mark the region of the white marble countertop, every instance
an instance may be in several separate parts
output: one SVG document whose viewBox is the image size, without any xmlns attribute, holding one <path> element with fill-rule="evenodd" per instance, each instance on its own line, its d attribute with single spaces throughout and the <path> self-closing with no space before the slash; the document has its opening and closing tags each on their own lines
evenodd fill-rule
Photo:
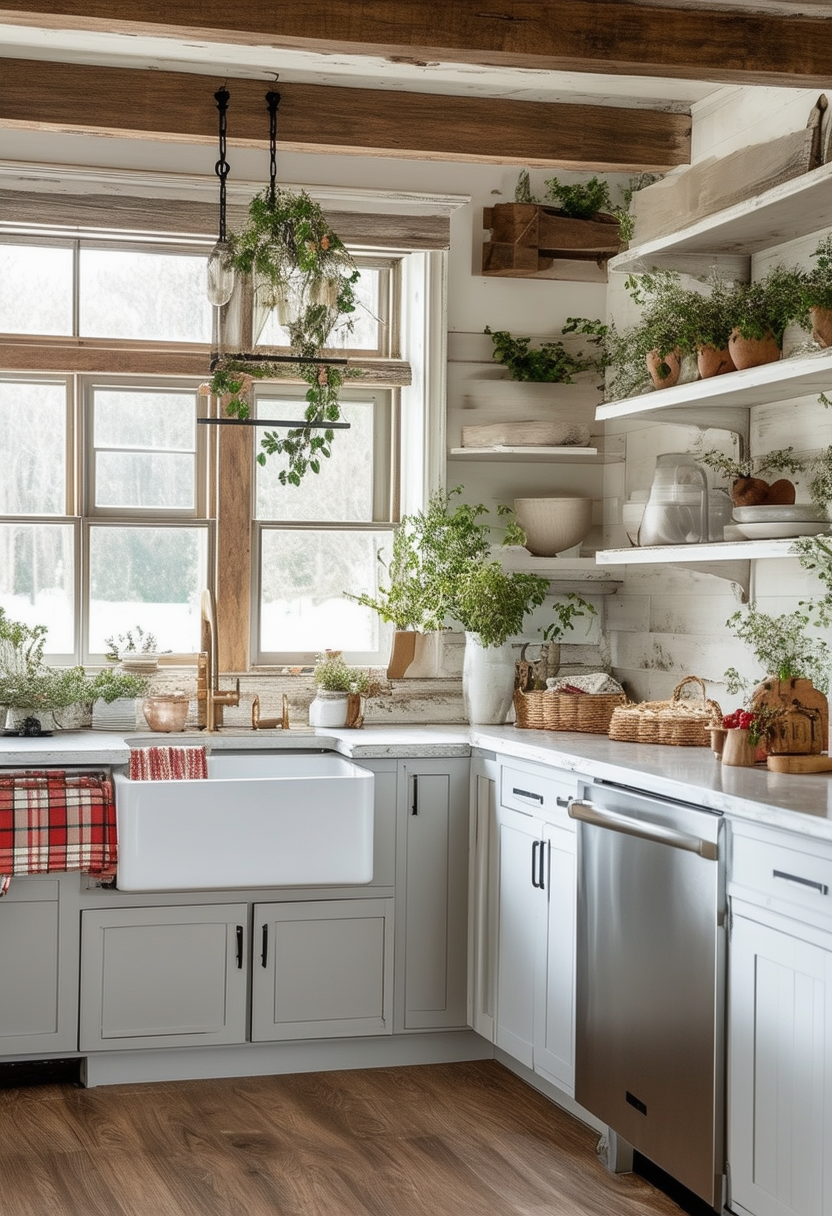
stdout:
<svg viewBox="0 0 832 1216">
<path fill-rule="evenodd" d="M 128 763 L 130 746 L 177 745 L 205 745 L 209 750 L 322 748 L 357 758 L 450 757 L 468 755 L 472 748 L 479 748 L 629 786 L 810 837 L 832 841 L 832 773 L 801 775 L 775 774 L 760 765 L 752 769 L 723 767 L 708 748 L 690 748 L 623 743 L 594 734 L 519 730 L 512 726 L 375 725 L 356 730 L 224 731 L 213 734 L 127 734 L 97 731 L 66 731 L 47 738 L 0 737 L 0 767 L 104 765 L 115 766 Z"/>
</svg>

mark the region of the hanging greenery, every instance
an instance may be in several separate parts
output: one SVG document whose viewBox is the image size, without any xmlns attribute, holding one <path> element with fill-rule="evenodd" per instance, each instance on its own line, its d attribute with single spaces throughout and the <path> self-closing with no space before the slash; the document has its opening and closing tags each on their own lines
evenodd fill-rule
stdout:
<svg viewBox="0 0 832 1216">
<path fill-rule="evenodd" d="M 340 421 L 339 391 L 346 377 L 360 374 L 354 370 L 321 362 L 323 351 L 332 347 L 340 334 L 351 331 L 356 304 L 355 285 L 360 276 L 351 255 L 326 220 L 320 207 L 307 193 L 268 188 L 250 202 L 248 223 L 240 233 L 228 235 L 229 263 L 239 273 L 252 276 L 255 299 L 261 308 L 277 310 L 279 320 L 288 329 L 291 352 L 302 360 L 297 366 L 298 374 L 307 383 L 305 425 L 283 433 L 265 432 L 257 462 L 264 464 L 268 455 L 287 455 L 289 465 L 279 473 L 280 483 L 297 485 L 308 470 L 318 474 L 321 458 L 329 458 L 334 431 L 320 425 Z M 226 416 L 242 419 L 250 417 L 252 381 L 274 376 L 274 366 L 267 361 L 252 362 L 231 356 L 220 359 L 211 381 L 199 391 L 219 396 Z"/>
</svg>

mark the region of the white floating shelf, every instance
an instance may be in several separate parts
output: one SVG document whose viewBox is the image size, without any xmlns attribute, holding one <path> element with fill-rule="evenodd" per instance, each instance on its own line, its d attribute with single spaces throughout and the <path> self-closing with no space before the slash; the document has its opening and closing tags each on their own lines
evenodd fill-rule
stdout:
<svg viewBox="0 0 832 1216">
<path fill-rule="evenodd" d="M 732 407 L 749 407 L 813 394 L 832 393 L 832 350 L 826 349 L 810 355 L 784 360 L 758 367 L 658 390 L 635 397 L 603 404 L 596 409 L 596 419 L 605 421 L 659 411 L 701 406 Z"/>
<path fill-rule="evenodd" d="M 602 566 L 668 563 L 707 563 L 725 561 L 745 561 L 753 559 L 796 557 L 793 548 L 796 538 L 787 539 L 719 542 L 670 546 L 650 546 L 598 551 L 594 560 Z"/>
<path fill-rule="evenodd" d="M 549 578 L 559 591 L 581 590 L 587 594 L 607 594 L 617 590 L 621 583 L 621 577 L 612 571 L 600 568 L 594 556 L 578 557 L 542 557 L 531 554 L 523 546 L 508 546 L 495 550 L 495 555 L 499 556 L 505 570 L 512 572 L 529 573 Z"/>
<path fill-rule="evenodd" d="M 449 449 L 449 458 L 456 459 L 501 460 L 517 459 L 521 460 L 548 461 L 571 460 L 577 458 L 584 460 L 599 457 L 599 449 L 595 447 L 563 446 L 518 446 L 496 445 L 491 447 L 459 447 Z"/>
<path fill-rule="evenodd" d="M 828 163 L 816 169 L 780 184 L 761 194 L 703 218 L 683 229 L 634 246 L 610 259 L 608 271 L 628 272 L 668 254 L 712 255 L 717 254 L 748 256 L 763 249 L 827 229 L 832 211 L 832 164 Z"/>
</svg>

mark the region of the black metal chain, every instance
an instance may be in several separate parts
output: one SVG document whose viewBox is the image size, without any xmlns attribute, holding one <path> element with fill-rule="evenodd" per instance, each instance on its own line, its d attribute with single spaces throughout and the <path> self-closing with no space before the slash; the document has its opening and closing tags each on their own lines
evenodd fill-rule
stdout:
<svg viewBox="0 0 832 1216">
<path fill-rule="evenodd" d="M 215 166 L 215 172 L 220 182 L 219 205 L 219 224 L 218 239 L 222 241 L 226 239 L 226 179 L 230 170 L 230 165 L 226 158 L 226 117 L 230 95 L 226 88 L 221 88 L 214 95 L 219 113 L 218 140 L 219 158 Z"/>
<path fill-rule="evenodd" d="M 269 145 L 270 149 L 270 171 L 269 202 L 274 205 L 275 198 L 277 169 L 276 158 L 277 111 L 281 96 L 279 92 L 269 91 L 266 95 L 266 103 L 269 111 L 270 119 Z"/>
</svg>

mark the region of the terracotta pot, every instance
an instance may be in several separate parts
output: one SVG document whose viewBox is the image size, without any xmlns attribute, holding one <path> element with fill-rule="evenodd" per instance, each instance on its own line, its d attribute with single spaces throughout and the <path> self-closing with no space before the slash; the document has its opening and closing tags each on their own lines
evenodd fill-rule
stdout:
<svg viewBox="0 0 832 1216">
<path fill-rule="evenodd" d="M 738 729 L 727 729 L 722 752 L 722 764 L 730 766 L 752 767 L 756 761 L 756 747 L 751 743 L 748 730 Z"/>
<path fill-rule="evenodd" d="M 781 349 L 774 335 L 770 332 L 764 339 L 753 339 L 743 338 L 735 328 L 729 339 L 729 351 L 735 367 L 740 370 L 762 365 L 781 360 Z"/>
<path fill-rule="evenodd" d="M 697 365 L 700 377 L 705 379 L 737 370 L 727 347 L 718 349 L 710 345 L 704 345 L 697 348 Z"/>
<path fill-rule="evenodd" d="M 829 732 L 828 700 L 824 693 L 816 689 L 810 679 L 796 678 L 781 679 L 770 676 L 753 691 L 751 700 L 755 707 L 764 705 L 784 712 L 784 716 L 776 723 L 769 749 L 773 754 L 810 754 L 819 755 L 826 748 Z"/>
<path fill-rule="evenodd" d="M 647 369 L 654 385 L 657 389 L 673 387 L 678 381 L 681 370 L 681 352 L 677 349 L 660 357 L 657 351 L 652 351 L 647 354 L 646 359 Z M 662 369 L 666 374 L 662 375 Z"/>
<path fill-rule="evenodd" d="M 721 758 L 724 749 L 725 739 L 728 732 L 727 728 L 721 727 L 709 727 L 708 731 L 711 741 L 711 747 L 714 755 Z"/>
<path fill-rule="evenodd" d="M 823 349 L 832 346 L 832 309 L 814 307 L 809 310 L 812 327 L 812 337 Z"/>
</svg>

